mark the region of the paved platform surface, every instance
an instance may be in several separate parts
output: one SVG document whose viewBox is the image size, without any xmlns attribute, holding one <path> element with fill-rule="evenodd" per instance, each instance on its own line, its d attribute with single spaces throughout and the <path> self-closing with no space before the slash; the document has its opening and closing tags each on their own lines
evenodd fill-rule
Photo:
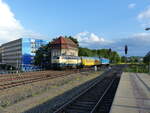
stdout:
<svg viewBox="0 0 150 113">
<path fill-rule="evenodd" d="M 110 113 L 150 113 L 150 75 L 137 73 L 123 73 L 123 74 L 120 81 L 115 97 L 111 108 Z"/>
</svg>

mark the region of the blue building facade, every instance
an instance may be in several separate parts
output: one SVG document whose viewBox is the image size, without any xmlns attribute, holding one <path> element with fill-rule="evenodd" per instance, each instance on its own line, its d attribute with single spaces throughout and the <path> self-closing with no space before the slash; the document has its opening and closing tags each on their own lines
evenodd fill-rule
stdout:
<svg viewBox="0 0 150 113">
<path fill-rule="evenodd" d="M 34 61 L 34 57 L 37 49 L 43 45 L 49 44 L 47 43 L 50 41 L 37 39 L 29 38 L 22 38 L 22 44 L 21 47 L 22 45 L 21 49 L 22 48 L 21 52 L 22 50 L 21 61 L 22 59 L 21 67 L 22 69 L 20 70 L 27 71 L 40 69 L 41 68 L 33 65 Z"/>
</svg>

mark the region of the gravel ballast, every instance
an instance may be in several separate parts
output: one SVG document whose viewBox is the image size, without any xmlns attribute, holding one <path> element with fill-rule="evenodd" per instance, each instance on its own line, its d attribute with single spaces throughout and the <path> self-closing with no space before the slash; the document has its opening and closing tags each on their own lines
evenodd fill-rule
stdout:
<svg viewBox="0 0 150 113">
<path fill-rule="evenodd" d="M 101 72 L 82 72 L 84 73 L 79 73 L 66 76 L 53 79 L 34 83 L 21 86 L 18 86 L 4 91 L 0 93 L 0 113 L 43 113 L 52 112 L 61 105 L 68 101 L 73 97 L 75 96 L 84 89 L 88 87 L 92 82 L 88 81 L 94 79 L 101 74 L 99 73 Z M 80 88 L 79 86 L 80 84 Z"/>
</svg>

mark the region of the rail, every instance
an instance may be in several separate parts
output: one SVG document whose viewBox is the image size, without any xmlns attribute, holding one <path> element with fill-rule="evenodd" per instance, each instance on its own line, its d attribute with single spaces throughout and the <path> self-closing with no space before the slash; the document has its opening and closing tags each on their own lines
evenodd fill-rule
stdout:
<svg viewBox="0 0 150 113">
<path fill-rule="evenodd" d="M 105 77 L 101 80 L 96 83 L 95 83 L 92 85 L 87 89 L 75 97 L 67 103 L 63 105 L 54 112 L 55 113 L 96 113 L 98 107 L 101 102 L 105 96 L 110 90 L 113 86 L 113 85 L 118 77 L 118 73 L 116 72 L 114 72 L 112 76 L 111 74 L 113 73 L 110 74 L 109 72 L 110 76 Z"/>
</svg>

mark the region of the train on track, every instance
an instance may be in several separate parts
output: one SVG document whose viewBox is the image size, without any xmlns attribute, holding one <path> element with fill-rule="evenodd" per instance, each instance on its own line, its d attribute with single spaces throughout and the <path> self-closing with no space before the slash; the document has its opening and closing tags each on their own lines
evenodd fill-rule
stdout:
<svg viewBox="0 0 150 113">
<path fill-rule="evenodd" d="M 110 60 L 105 58 L 95 57 L 86 57 L 70 56 L 55 56 L 57 57 L 53 57 L 52 62 L 52 67 L 56 69 L 71 68 L 79 68 L 86 67 L 99 66 L 104 65 L 108 66 L 110 62 Z"/>
</svg>

